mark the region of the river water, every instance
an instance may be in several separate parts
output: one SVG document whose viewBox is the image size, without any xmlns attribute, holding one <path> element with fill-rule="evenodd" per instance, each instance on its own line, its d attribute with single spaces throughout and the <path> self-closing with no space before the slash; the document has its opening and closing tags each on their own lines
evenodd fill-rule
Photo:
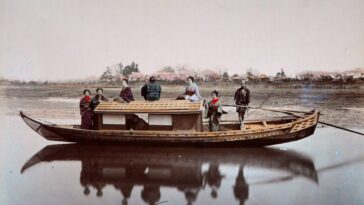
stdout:
<svg viewBox="0 0 364 205">
<path fill-rule="evenodd" d="M 36 114 L 46 104 L 53 103 L 53 111 L 38 113 L 42 118 L 59 123 L 78 123 L 80 119 L 70 118 L 77 113 L 77 101 L 69 101 L 69 108 L 76 108 L 68 113 L 57 108 L 58 103 L 65 103 L 64 100 L 51 99 L 30 103 L 26 99 L 1 101 L 0 126 L 1 133 L 0 144 L 0 204 L 35 204 L 39 205 L 54 204 L 169 204 L 177 205 L 182 204 L 302 204 L 359 205 L 364 204 L 364 137 L 359 135 L 328 127 L 318 126 L 313 136 L 299 141 L 262 148 L 178 148 L 158 147 L 154 148 L 103 146 L 85 146 L 59 143 L 45 140 L 26 125 L 17 114 L 18 109 L 25 109 Z M 356 127 L 357 131 L 364 132 L 364 129 Z"/>
</svg>

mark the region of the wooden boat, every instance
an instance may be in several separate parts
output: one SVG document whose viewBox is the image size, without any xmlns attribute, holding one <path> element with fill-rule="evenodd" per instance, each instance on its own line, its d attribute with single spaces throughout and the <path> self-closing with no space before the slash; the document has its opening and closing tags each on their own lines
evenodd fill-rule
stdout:
<svg viewBox="0 0 364 205">
<path fill-rule="evenodd" d="M 163 144 L 174 145 L 211 146 L 263 146 L 299 140 L 313 134 L 318 122 L 319 112 L 315 110 L 302 116 L 255 121 L 248 121 L 244 122 L 244 127 L 240 128 L 239 122 L 229 121 L 220 123 L 220 131 L 214 132 L 209 132 L 207 128 L 207 123 L 203 123 L 203 106 L 202 102 L 197 103 L 181 100 L 162 100 L 154 102 L 134 101 L 130 103 L 107 102 L 103 102 L 94 110 L 95 114 L 94 129 L 90 130 L 80 129 L 80 125 L 58 125 L 38 120 L 20 111 L 20 115 L 27 124 L 40 135 L 49 140 L 69 142 L 87 143 L 98 142 L 109 143 L 159 145 Z"/>
<path fill-rule="evenodd" d="M 90 188 L 96 189 L 100 195 L 104 186 L 113 187 L 121 192 L 125 201 L 130 197 L 134 187 L 143 186 L 142 194 L 133 194 L 134 197 L 141 196 L 146 202 L 151 200 L 143 197 L 143 193 L 151 187 L 157 188 L 156 192 L 162 195 L 160 188 L 174 188 L 181 192 L 188 193 L 188 190 L 200 190 L 211 191 L 205 186 L 218 187 L 225 178 L 220 171 L 221 166 L 227 165 L 239 167 L 233 189 L 229 185 L 228 187 L 237 199 L 247 200 L 250 186 L 276 183 L 291 180 L 297 177 L 302 177 L 316 183 L 318 182 L 318 176 L 313 162 L 309 157 L 291 150 L 281 150 L 273 148 L 216 148 L 208 147 L 203 149 L 191 147 L 158 147 L 108 145 L 104 146 L 77 144 L 62 144 L 58 145 L 48 145 L 28 160 L 22 168 L 21 173 L 25 172 L 34 166 L 39 166 L 43 162 L 51 163 L 68 161 L 81 162 L 80 185 L 85 188 L 85 193 L 89 193 Z M 280 172 L 284 174 L 274 178 L 270 177 L 248 182 L 245 178 L 243 172 L 245 168 L 255 168 Z M 160 199 L 155 199 L 151 204 L 155 204 Z M 203 165 L 208 166 L 207 170 L 203 169 Z"/>
</svg>

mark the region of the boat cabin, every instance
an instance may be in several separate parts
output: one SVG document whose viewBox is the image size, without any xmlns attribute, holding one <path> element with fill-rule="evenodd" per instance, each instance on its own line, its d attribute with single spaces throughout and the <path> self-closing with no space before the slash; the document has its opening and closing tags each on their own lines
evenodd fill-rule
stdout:
<svg viewBox="0 0 364 205">
<path fill-rule="evenodd" d="M 101 102 L 94 111 L 96 115 L 95 120 L 95 129 L 100 130 L 140 130 L 173 131 L 203 131 L 203 102 L 192 102 L 184 100 L 162 100 L 158 101 L 133 101 L 129 103 L 111 102 Z"/>
</svg>

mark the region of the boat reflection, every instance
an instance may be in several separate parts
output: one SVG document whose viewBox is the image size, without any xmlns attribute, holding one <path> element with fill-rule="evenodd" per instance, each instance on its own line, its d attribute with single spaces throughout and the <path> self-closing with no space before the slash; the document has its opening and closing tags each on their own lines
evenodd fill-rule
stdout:
<svg viewBox="0 0 364 205">
<path fill-rule="evenodd" d="M 230 165 L 239 167 L 235 177 L 235 182 L 231 190 L 236 199 L 240 204 L 244 204 L 249 195 L 249 186 L 244 175 L 244 167 L 254 167 L 284 171 L 289 175 L 289 179 L 301 176 L 318 183 L 317 173 L 312 160 L 308 157 L 293 151 L 284 151 L 272 148 L 208 148 L 158 147 L 140 147 L 106 146 L 69 144 L 51 145 L 45 147 L 26 162 L 21 171 L 22 173 L 30 167 L 40 162 L 61 161 L 80 161 L 82 165 L 80 176 L 80 183 L 84 188 L 84 194 L 89 196 L 91 187 L 96 189 L 96 195 L 100 197 L 103 195 L 103 188 L 107 185 L 112 185 L 116 189 L 120 191 L 123 197 L 122 204 L 127 205 L 134 186 L 142 186 L 141 197 L 147 204 L 158 204 L 161 198 L 161 187 L 175 188 L 184 194 L 187 204 L 193 204 L 200 191 L 207 188 L 211 189 L 210 197 L 214 198 L 218 197 L 218 191 L 225 176 L 219 168 L 223 165 Z M 287 177 L 275 179 L 273 182 L 287 180 Z M 269 179 L 267 183 L 273 183 Z M 262 181 L 257 184 L 266 182 Z"/>
</svg>

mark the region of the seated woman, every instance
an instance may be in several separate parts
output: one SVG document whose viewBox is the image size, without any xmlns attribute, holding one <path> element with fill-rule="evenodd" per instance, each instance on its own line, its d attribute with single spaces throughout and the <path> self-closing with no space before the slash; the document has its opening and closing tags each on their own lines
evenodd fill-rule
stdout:
<svg viewBox="0 0 364 205">
<path fill-rule="evenodd" d="M 81 117 L 81 129 L 91 129 L 92 125 L 92 111 L 89 105 L 90 105 L 91 99 L 90 94 L 90 90 L 86 89 L 83 92 L 83 96 L 80 101 L 79 106 Z"/>
<path fill-rule="evenodd" d="M 211 94 L 212 98 L 205 106 L 206 111 L 205 109 L 206 115 L 205 113 L 205 118 L 209 118 L 209 131 L 219 131 L 219 123 L 222 113 L 223 115 L 222 104 L 219 98 L 218 97 L 219 94 L 218 91 L 214 90 Z"/>
<path fill-rule="evenodd" d="M 122 100 L 122 102 L 126 102 L 128 103 L 135 100 L 134 99 L 134 98 L 130 87 L 128 86 L 127 81 L 125 78 L 123 81 L 122 79 L 121 86 L 122 84 L 122 89 L 119 95 L 119 97 L 116 101 Z"/>
<path fill-rule="evenodd" d="M 186 88 L 185 93 L 177 97 L 177 100 L 188 100 L 192 102 L 196 102 L 201 100 L 203 98 L 200 96 L 199 89 L 198 85 L 194 82 L 194 78 L 191 76 L 190 75 L 187 79 L 188 86 Z"/>
</svg>

